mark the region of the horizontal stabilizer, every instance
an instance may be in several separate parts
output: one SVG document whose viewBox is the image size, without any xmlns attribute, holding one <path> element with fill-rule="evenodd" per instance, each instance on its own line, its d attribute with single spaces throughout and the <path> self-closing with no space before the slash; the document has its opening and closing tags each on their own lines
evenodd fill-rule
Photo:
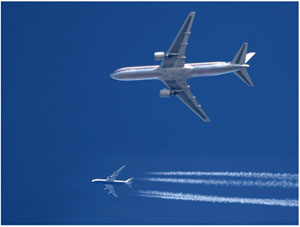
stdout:
<svg viewBox="0 0 300 227">
<path fill-rule="evenodd" d="M 236 64 L 245 64 L 246 60 L 246 56 L 248 47 L 248 43 L 243 43 L 241 47 L 237 54 L 235 56 L 231 63 Z"/>
<path fill-rule="evenodd" d="M 254 85 L 246 69 L 242 69 L 242 70 L 234 72 L 235 75 L 237 76 L 245 83 L 250 87 L 253 87 Z"/>
</svg>

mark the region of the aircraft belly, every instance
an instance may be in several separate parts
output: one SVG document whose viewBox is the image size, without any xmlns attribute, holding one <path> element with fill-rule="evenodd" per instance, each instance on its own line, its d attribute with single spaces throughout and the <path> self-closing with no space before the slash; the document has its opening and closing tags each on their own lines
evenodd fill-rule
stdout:
<svg viewBox="0 0 300 227">
<path fill-rule="evenodd" d="M 112 185 L 119 184 L 125 184 L 125 181 L 122 181 L 117 180 L 110 182 L 105 182 L 108 184 L 114 184 Z"/>
<path fill-rule="evenodd" d="M 225 66 L 213 66 L 211 67 L 194 67 L 192 71 L 190 73 L 193 77 L 204 76 L 214 76 L 229 73 L 234 72 L 238 70 L 239 69 L 235 67 Z"/>
<path fill-rule="evenodd" d="M 161 75 L 157 72 L 153 70 L 142 70 L 144 71 L 139 70 L 138 71 L 124 72 L 114 76 L 115 79 L 128 81 L 139 80 L 147 80 L 158 79 L 160 76 Z"/>
<path fill-rule="evenodd" d="M 191 77 L 190 73 L 192 69 L 190 66 L 189 68 L 185 67 L 186 68 L 173 68 L 161 69 L 160 71 L 160 75 L 161 75 L 159 79 L 167 81 L 170 80 L 176 80 L 189 79 Z"/>
<path fill-rule="evenodd" d="M 124 184 L 127 182 L 119 180 L 109 181 L 104 181 L 106 180 L 102 181 L 94 181 L 94 183 L 109 184 Z"/>
</svg>

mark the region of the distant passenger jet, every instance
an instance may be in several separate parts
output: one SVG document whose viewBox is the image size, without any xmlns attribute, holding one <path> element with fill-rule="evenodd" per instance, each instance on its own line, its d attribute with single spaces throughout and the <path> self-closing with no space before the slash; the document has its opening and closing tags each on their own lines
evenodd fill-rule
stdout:
<svg viewBox="0 0 300 227">
<path fill-rule="evenodd" d="M 115 180 L 116 178 L 125 167 L 125 165 L 123 165 L 120 169 L 114 172 L 113 173 L 110 177 L 109 175 L 106 179 L 93 179 L 92 182 L 101 183 L 105 184 L 105 186 L 104 190 L 108 190 L 108 194 L 112 194 L 113 196 L 118 197 L 114 189 L 113 184 L 125 184 L 129 187 L 131 188 L 131 185 L 134 178 L 133 177 L 126 180 Z"/>
<path fill-rule="evenodd" d="M 194 63 L 185 64 L 185 53 L 193 21 L 195 16 L 195 12 L 191 12 L 186 19 L 180 30 L 167 53 L 161 52 L 155 52 L 154 55 L 155 60 L 162 60 L 161 65 L 150 66 L 128 67 L 118 69 L 111 74 L 111 78 L 118 80 L 125 80 L 129 81 L 136 80 L 158 79 L 165 83 L 169 89 L 164 89 L 160 90 L 160 97 L 169 97 L 174 94 L 193 111 L 197 115 L 206 122 L 210 122 L 210 120 L 193 95 L 187 82 L 189 78 L 201 76 L 210 76 L 223 74 L 232 72 L 250 87 L 254 86 L 253 82 L 248 74 L 247 69 L 250 65 L 246 64 L 255 54 L 255 52 L 247 53 L 248 44 L 244 43 L 234 58 L 231 62 L 216 62 Z"/>
</svg>

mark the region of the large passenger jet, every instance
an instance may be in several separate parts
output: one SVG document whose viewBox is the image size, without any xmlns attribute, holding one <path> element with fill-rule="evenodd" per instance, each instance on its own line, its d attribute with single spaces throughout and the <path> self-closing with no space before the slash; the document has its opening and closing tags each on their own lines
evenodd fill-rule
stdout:
<svg viewBox="0 0 300 227">
<path fill-rule="evenodd" d="M 191 12 L 186 19 L 167 53 L 161 52 L 154 52 L 154 60 L 161 60 L 161 64 L 152 66 L 144 66 L 120 68 L 113 72 L 110 76 L 114 79 L 127 81 L 156 79 L 161 80 L 169 88 L 160 90 L 160 97 L 168 97 L 175 95 L 193 111 L 199 117 L 206 122 L 210 122 L 210 119 L 201 107 L 192 93 L 187 80 L 193 77 L 210 76 L 219 75 L 232 72 L 250 87 L 254 86 L 253 82 L 248 74 L 247 69 L 250 65 L 246 64 L 255 54 L 255 52 L 247 53 L 248 45 L 247 43 L 242 44 L 241 48 L 231 62 L 216 62 L 194 63 L 185 63 L 185 57 L 186 48 L 191 31 L 192 24 L 195 16 L 195 12 Z"/>
<path fill-rule="evenodd" d="M 107 190 L 108 192 L 108 194 L 112 194 L 113 196 L 118 197 L 114 189 L 113 185 L 118 184 L 125 184 L 129 187 L 131 188 L 132 180 L 133 182 L 133 177 L 130 178 L 126 180 L 116 180 L 116 178 L 125 167 L 125 165 L 123 165 L 120 169 L 114 172 L 113 173 L 110 177 L 109 175 L 106 179 L 93 179 L 92 182 L 95 183 L 100 183 L 105 184 L 105 186 L 104 190 Z"/>
</svg>

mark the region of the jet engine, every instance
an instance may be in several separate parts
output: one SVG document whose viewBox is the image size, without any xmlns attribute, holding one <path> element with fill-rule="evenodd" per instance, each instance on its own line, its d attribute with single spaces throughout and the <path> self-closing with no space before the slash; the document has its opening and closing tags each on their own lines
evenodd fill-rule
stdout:
<svg viewBox="0 0 300 227">
<path fill-rule="evenodd" d="M 173 95 L 173 91 L 172 93 L 171 90 L 167 89 L 162 89 L 162 91 L 161 89 L 159 93 L 160 97 L 164 98 L 162 97 L 171 97 L 169 96 Z"/>
<path fill-rule="evenodd" d="M 165 53 L 163 52 L 155 52 L 154 54 L 154 58 L 156 61 L 163 60 L 165 57 Z"/>
</svg>

